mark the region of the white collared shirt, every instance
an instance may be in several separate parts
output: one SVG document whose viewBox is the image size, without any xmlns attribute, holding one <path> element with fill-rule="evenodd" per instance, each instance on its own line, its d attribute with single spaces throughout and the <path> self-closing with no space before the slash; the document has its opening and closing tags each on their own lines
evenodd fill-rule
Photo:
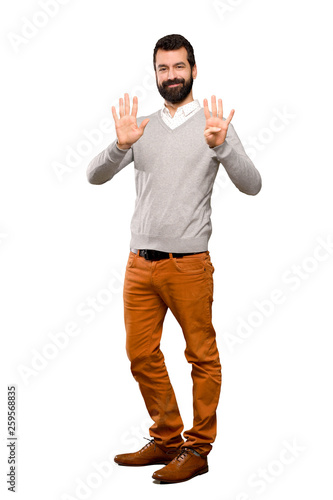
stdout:
<svg viewBox="0 0 333 500">
<path fill-rule="evenodd" d="M 199 101 L 196 99 L 178 108 L 175 113 L 173 117 L 171 115 L 168 109 L 165 104 L 161 111 L 161 115 L 163 120 L 166 124 L 169 127 L 173 130 L 185 122 L 197 112 L 201 107 Z"/>
</svg>

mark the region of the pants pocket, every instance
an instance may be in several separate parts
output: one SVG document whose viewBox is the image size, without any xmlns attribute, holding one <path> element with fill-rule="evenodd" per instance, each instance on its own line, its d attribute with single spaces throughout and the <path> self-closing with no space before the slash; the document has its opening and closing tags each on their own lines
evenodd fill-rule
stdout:
<svg viewBox="0 0 333 500">
<path fill-rule="evenodd" d="M 205 261 L 201 258 L 200 257 L 190 258 L 193 256 L 185 256 L 183 257 L 174 259 L 175 265 L 178 271 L 188 274 L 200 274 L 204 273 L 206 269 L 205 266 Z"/>
<path fill-rule="evenodd" d="M 130 252 L 127 263 L 126 268 L 130 268 L 133 267 L 134 263 L 135 263 L 136 255 L 134 252 L 130 251 Z"/>
</svg>

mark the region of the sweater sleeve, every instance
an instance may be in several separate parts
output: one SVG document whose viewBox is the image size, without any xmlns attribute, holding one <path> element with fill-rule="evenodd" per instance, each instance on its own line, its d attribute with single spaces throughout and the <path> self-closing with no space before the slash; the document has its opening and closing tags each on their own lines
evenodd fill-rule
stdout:
<svg viewBox="0 0 333 500">
<path fill-rule="evenodd" d="M 230 179 L 239 190 L 245 194 L 254 195 L 258 194 L 262 186 L 261 177 L 258 171 L 251 160 L 246 153 L 244 148 L 232 124 L 230 122 L 228 129 L 226 138 L 222 145 L 212 148 L 215 153 L 218 160 L 224 167 Z"/>
<path fill-rule="evenodd" d="M 110 180 L 122 169 L 133 161 L 133 153 L 132 148 L 125 150 L 119 149 L 116 144 L 117 139 L 104 150 L 91 160 L 86 171 L 88 181 L 92 184 L 102 184 Z"/>
</svg>

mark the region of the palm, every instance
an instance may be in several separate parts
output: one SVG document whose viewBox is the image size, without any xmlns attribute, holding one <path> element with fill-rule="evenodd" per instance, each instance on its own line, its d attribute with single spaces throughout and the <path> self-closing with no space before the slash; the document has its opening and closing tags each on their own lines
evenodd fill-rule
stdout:
<svg viewBox="0 0 333 500">
<path fill-rule="evenodd" d="M 219 98 L 218 109 L 216 103 L 216 97 L 212 96 L 211 100 L 212 106 L 212 115 L 209 111 L 207 99 L 204 99 L 204 109 L 206 120 L 206 125 L 204 133 L 205 138 L 208 145 L 212 148 L 222 144 L 226 137 L 228 128 L 235 111 L 233 108 L 230 113 L 227 119 L 223 121 L 223 109 L 222 100 Z"/>
<path fill-rule="evenodd" d="M 136 142 L 143 134 L 143 130 L 137 126 L 136 118 L 130 115 L 121 117 L 115 125 L 117 137 L 120 144 L 132 144 Z"/>
<path fill-rule="evenodd" d="M 138 128 L 136 119 L 138 107 L 138 101 L 137 97 L 133 97 L 133 105 L 131 114 L 130 112 L 130 104 L 129 95 L 125 94 L 125 99 L 119 98 L 119 118 L 113 105 L 112 112 L 115 123 L 116 132 L 119 145 L 125 148 L 130 148 L 143 134 L 145 128 L 150 119 L 144 119 Z"/>
</svg>

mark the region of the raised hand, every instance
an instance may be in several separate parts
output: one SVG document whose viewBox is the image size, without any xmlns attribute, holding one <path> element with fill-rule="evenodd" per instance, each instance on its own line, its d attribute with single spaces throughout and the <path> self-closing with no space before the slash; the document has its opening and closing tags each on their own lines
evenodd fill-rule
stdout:
<svg viewBox="0 0 333 500">
<path fill-rule="evenodd" d="M 138 128 L 136 119 L 138 107 L 138 98 L 135 96 L 133 100 L 132 112 L 130 114 L 130 103 L 129 94 L 125 93 L 124 100 L 120 97 L 119 102 L 119 118 L 118 118 L 115 107 L 112 105 L 112 112 L 115 123 L 116 132 L 118 141 L 118 145 L 120 149 L 129 149 L 143 134 L 145 128 L 149 121 L 149 119 L 144 119 Z"/>
<path fill-rule="evenodd" d="M 205 139 L 208 145 L 212 148 L 222 144 L 225 140 L 229 124 L 231 121 L 236 110 L 232 109 L 227 119 L 223 121 L 223 108 L 222 99 L 218 99 L 218 107 L 217 109 L 216 96 L 211 96 L 212 113 L 212 117 L 209 111 L 208 104 L 208 100 L 204 98 L 204 111 L 206 119 L 206 127 L 204 133 Z"/>
</svg>

